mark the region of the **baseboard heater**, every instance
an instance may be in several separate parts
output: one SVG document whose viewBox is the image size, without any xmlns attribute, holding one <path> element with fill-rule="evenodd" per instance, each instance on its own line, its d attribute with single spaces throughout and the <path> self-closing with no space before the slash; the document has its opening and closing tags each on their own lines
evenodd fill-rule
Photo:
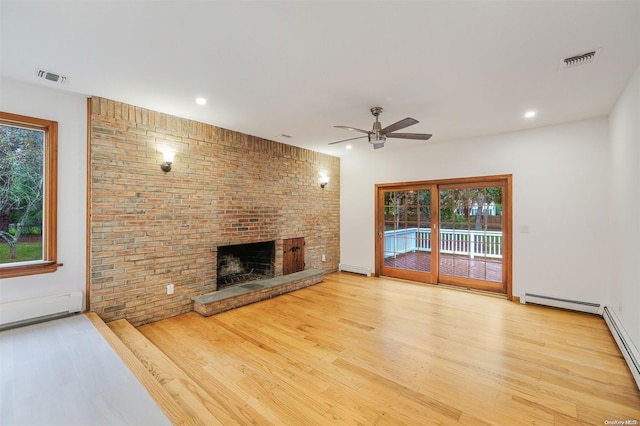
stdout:
<svg viewBox="0 0 640 426">
<path fill-rule="evenodd" d="M 560 298 L 529 293 L 525 293 L 523 297 L 520 300 L 522 304 L 528 303 L 554 307 L 576 311 L 602 315 L 602 306 L 599 304 L 581 301 L 572 300 Z"/>
<path fill-rule="evenodd" d="M 369 268 L 359 266 L 344 264 L 340 263 L 342 264 L 339 264 L 339 271 L 351 272 L 353 273 L 365 275 L 369 277 L 370 275 L 371 277 L 371 269 Z"/>
<path fill-rule="evenodd" d="M 605 306 L 602 315 L 624 358 L 627 363 L 632 374 L 636 382 L 638 389 L 640 389 L 640 354 L 637 347 L 633 343 L 618 319 L 612 310 Z"/>
<path fill-rule="evenodd" d="M 70 293 L 51 296 L 21 300 L 0 304 L 0 330 L 6 329 L 39 322 L 79 312 L 82 310 L 83 298 L 83 292 L 72 292 Z"/>
</svg>

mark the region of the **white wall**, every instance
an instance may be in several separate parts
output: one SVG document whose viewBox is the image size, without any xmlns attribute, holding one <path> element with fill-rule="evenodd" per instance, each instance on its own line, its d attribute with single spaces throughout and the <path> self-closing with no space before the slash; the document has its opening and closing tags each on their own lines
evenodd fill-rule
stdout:
<svg viewBox="0 0 640 426">
<path fill-rule="evenodd" d="M 608 282 L 611 264 L 608 230 L 608 192 L 609 188 L 608 139 L 608 122 L 605 117 L 586 121 L 486 137 L 438 143 L 436 139 L 416 148 L 397 150 L 358 148 L 341 159 L 341 263 L 374 269 L 374 184 L 504 174 L 513 174 L 513 294 L 517 296 L 529 292 L 604 304 L 609 300 Z M 522 226 L 529 227 L 529 233 L 520 233 Z"/>
<path fill-rule="evenodd" d="M 619 99 L 610 117 L 611 161 L 611 181 L 612 203 L 610 211 L 613 228 L 614 243 L 612 247 L 613 265 L 609 281 L 611 285 L 611 307 L 636 346 L 636 350 L 640 350 L 640 274 L 639 270 L 640 256 L 640 67 L 638 67 L 628 85 Z"/>
<path fill-rule="evenodd" d="M 28 298 L 59 294 L 71 291 L 85 291 L 86 287 L 85 231 L 86 193 L 86 130 L 86 96 L 65 92 L 44 86 L 27 84 L 2 77 L 0 81 L 0 110 L 11 113 L 58 121 L 58 153 L 59 159 L 58 182 L 58 261 L 65 265 L 53 273 L 5 279 L 0 280 L 0 303 Z"/>
</svg>

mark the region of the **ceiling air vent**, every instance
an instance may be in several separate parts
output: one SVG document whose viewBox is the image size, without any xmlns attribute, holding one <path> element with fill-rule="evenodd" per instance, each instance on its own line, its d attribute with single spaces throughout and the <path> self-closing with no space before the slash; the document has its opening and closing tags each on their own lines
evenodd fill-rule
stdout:
<svg viewBox="0 0 640 426">
<path fill-rule="evenodd" d="M 56 73 L 42 69 L 37 68 L 35 73 L 37 77 L 57 83 L 62 84 L 68 82 L 69 77 Z"/>
<path fill-rule="evenodd" d="M 573 68 L 579 66 L 584 65 L 595 62 L 598 58 L 601 50 L 599 47 L 598 49 L 566 58 L 562 61 L 560 65 L 560 69 L 564 69 Z"/>
</svg>

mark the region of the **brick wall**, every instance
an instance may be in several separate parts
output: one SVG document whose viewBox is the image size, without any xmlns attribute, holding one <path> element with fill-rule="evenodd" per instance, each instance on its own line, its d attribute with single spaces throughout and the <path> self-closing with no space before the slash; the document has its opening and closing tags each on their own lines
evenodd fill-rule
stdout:
<svg viewBox="0 0 640 426">
<path fill-rule="evenodd" d="M 276 276 L 282 272 L 282 239 L 305 237 L 306 268 L 319 268 L 328 272 L 337 270 L 339 259 L 339 158 L 101 98 L 93 97 L 91 101 L 90 182 L 90 308 L 106 321 L 125 318 L 136 326 L 190 311 L 193 305 L 190 298 L 212 291 L 216 286 L 216 246 L 276 240 Z M 160 168 L 163 146 L 176 151 L 172 170 L 166 174 Z M 324 190 L 319 185 L 319 171 L 325 171 L 332 179 Z M 166 295 L 166 285 L 175 284 L 175 295 Z M 328 257 L 325 263 L 321 261 L 322 253 Z"/>
</svg>

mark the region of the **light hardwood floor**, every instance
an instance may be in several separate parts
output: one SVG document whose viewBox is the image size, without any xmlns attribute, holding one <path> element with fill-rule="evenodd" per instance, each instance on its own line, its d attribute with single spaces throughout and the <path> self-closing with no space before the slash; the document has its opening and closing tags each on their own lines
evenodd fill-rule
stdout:
<svg viewBox="0 0 640 426">
<path fill-rule="evenodd" d="M 326 274 L 322 283 L 285 295 L 206 318 L 190 313 L 143 326 L 139 330 L 200 386 L 198 392 L 207 392 L 203 399 L 221 424 L 325 425 L 330 424 L 499 424 L 614 424 L 606 421 L 637 421 L 640 425 L 640 393 L 602 317 L 509 302 L 501 298 L 388 279 L 368 278 L 347 273 Z"/>
</svg>

